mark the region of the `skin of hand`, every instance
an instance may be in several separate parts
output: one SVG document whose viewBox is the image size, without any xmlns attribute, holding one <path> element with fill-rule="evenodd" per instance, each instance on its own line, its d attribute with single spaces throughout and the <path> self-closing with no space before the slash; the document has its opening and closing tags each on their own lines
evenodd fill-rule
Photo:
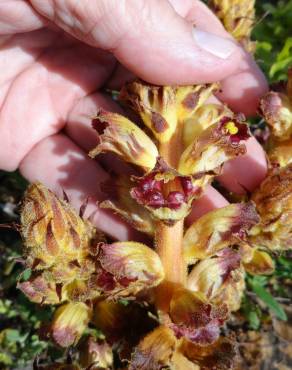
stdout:
<svg viewBox="0 0 292 370">
<path fill-rule="evenodd" d="M 18 168 L 29 181 L 41 181 L 60 196 L 65 191 L 73 205 L 78 208 L 89 197 L 86 215 L 102 230 L 115 238 L 124 240 L 141 237 L 120 220 L 106 211 L 98 208 L 96 203 L 104 198 L 98 186 L 110 176 L 106 168 L 112 172 L 127 171 L 127 167 L 113 161 L 111 156 L 103 156 L 102 162 L 89 159 L 86 153 L 96 145 L 96 135 L 90 127 L 90 119 L 99 108 L 120 112 L 121 108 L 107 95 L 98 91 L 102 88 L 118 88 L 127 80 L 135 76 L 156 84 L 192 84 L 222 81 L 222 91 L 217 98 L 229 104 L 232 109 L 250 115 L 255 113 L 259 97 L 268 89 L 265 79 L 253 60 L 226 32 L 220 22 L 204 4 L 195 0 L 13 0 L 0 0 L 0 169 L 12 171 Z M 266 160 L 261 146 L 252 138 L 247 141 L 247 154 L 228 163 L 220 179 L 228 189 L 240 192 L 245 188 L 252 190 L 261 182 L 266 173 Z M 190 219 L 193 220 L 212 209 L 226 205 L 227 201 L 213 187 L 208 187 L 203 197 L 195 203 Z"/>
</svg>

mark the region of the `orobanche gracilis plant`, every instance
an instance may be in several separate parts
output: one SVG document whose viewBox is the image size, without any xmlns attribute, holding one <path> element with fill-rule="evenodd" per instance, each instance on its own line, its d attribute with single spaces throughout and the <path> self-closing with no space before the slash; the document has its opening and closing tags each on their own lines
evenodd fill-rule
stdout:
<svg viewBox="0 0 292 370">
<path fill-rule="evenodd" d="M 291 248 L 292 167 L 289 142 L 292 132 L 291 73 L 287 88 L 268 93 L 261 101 L 261 113 L 272 129 L 268 149 L 271 160 L 268 176 L 247 202 L 234 203 L 207 213 L 191 224 L 187 220 L 193 201 L 199 198 L 207 187 L 221 172 L 224 163 L 247 152 L 243 142 L 252 136 L 242 114 L 235 114 L 226 106 L 210 102 L 209 97 L 220 88 L 218 84 L 176 87 L 169 86 L 161 87 L 135 81 L 124 86 L 119 95 L 120 100 L 135 111 L 139 118 L 136 124 L 120 114 L 99 110 L 93 121 L 93 127 L 98 133 L 98 145 L 89 152 L 92 159 L 104 152 L 114 153 L 133 166 L 136 172 L 132 177 L 121 175 L 102 186 L 109 199 L 99 205 L 119 214 L 138 230 L 148 235 L 145 244 L 134 241 L 109 242 L 82 214 L 83 208 L 79 214 L 65 200 L 59 199 L 40 183 L 31 184 L 26 192 L 21 214 L 21 229 L 25 250 L 25 265 L 33 272 L 28 280 L 19 283 L 19 287 L 30 300 L 39 304 L 57 306 L 51 324 L 46 326 L 44 334 L 61 347 L 77 346 L 79 350 L 78 364 L 39 366 L 40 369 L 109 369 L 113 368 L 130 369 L 157 370 L 166 368 L 178 370 L 213 369 L 232 369 L 237 353 L 234 341 L 225 335 L 224 326 L 231 312 L 238 310 L 245 287 L 245 274 L 270 274 L 274 268 L 273 261 L 268 252 Z M 244 45 L 248 45 L 250 26 L 241 21 L 236 29 Z M 95 326 L 102 334 L 98 336 L 88 335 L 86 340 L 79 340 L 86 329 L 90 334 Z M 226 3 L 220 2 L 225 6 L 220 10 L 222 19 Z"/>
</svg>

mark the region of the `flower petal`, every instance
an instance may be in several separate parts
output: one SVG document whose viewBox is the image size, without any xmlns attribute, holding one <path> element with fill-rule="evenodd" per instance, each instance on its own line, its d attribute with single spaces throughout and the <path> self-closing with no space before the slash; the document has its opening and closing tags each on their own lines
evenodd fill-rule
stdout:
<svg viewBox="0 0 292 370">
<path fill-rule="evenodd" d="M 197 345 L 185 339 L 177 350 L 192 362 L 198 365 L 200 370 L 208 370 L 212 369 L 221 370 L 228 370 L 232 369 L 236 359 L 237 352 L 236 343 L 228 339 L 229 338 L 220 337 L 217 341 L 207 346 L 203 346 Z"/>
<path fill-rule="evenodd" d="M 204 296 L 200 292 L 194 293 L 189 290 L 180 288 L 175 291 L 171 301 L 169 314 L 172 321 L 170 325 L 176 336 L 179 338 L 183 337 L 195 343 L 198 343 L 202 345 L 206 345 L 212 343 L 219 338 L 220 327 L 227 318 L 228 310 L 226 305 L 222 304 L 217 306 L 210 304 Z"/>
<path fill-rule="evenodd" d="M 246 150 L 245 145 L 240 143 L 242 139 L 245 140 L 250 136 L 248 126 L 242 122 L 240 117 L 232 119 L 229 117 L 224 117 L 220 122 L 212 125 L 202 132 L 200 136 L 195 139 L 193 143 L 186 148 L 181 157 L 179 162 L 178 171 L 183 175 L 190 175 L 205 174 L 211 173 L 211 177 L 213 175 L 219 174 L 222 166 L 225 162 L 237 156 L 245 154 Z"/>
<path fill-rule="evenodd" d="M 210 104 L 205 103 L 197 109 L 191 117 L 185 121 L 183 131 L 183 140 L 184 148 L 188 147 L 191 143 L 201 135 L 204 130 L 216 123 L 220 122 L 221 119 L 225 117 L 230 117 L 232 120 L 233 114 L 226 105 L 218 104 Z"/>
<path fill-rule="evenodd" d="M 126 296 L 136 294 L 141 290 L 153 287 L 159 284 L 164 279 L 164 271 L 159 257 L 157 253 L 143 244 L 134 242 L 118 242 L 111 244 L 101 244 L 99 248 L 98 262 L 100 266 L 97 272 L 96 283 L 106 294 L 113 296 Z"/>
<path fill-rule="evenodd" d="M 259 221 L 259 219 L 252 202 L 244 204 L 231 204 L 227 206 L 210 212 L 204 215 L 191 225 L 185 234 L 183 244 L 185 261 L 189 264 L 195 263 L 197 259 L 204 259 L 213 255 L 222 249 L 232 245 L 239 244 L 246 239 L 246 235 L 248 230 Z"/>
<path fill-rule="evenodd" d="M 234 273 L 240 266 L 240 257 L 239 253 L 231 249 L 227 248 L 220 251 L 216 257 L 208 258 L 197 263 L 192 270 L 188 277 L 187 286 L 191 291 L 203 293 L 210 301 L 220 294 L 223 289 L 226 289 L 226 286 L 233 283 L 233 278 Z M 228 306 L 228 301 L 224 301 Z"/>
<path fill-rule="evenodd" d="M 258 275 L 265 274 L 263 275 L 271 274 L 274 272 L 274 268 L 275 268 L 274 262 L 272 258 L 267 252 L 259 250 L 260 249 L 254 249 L 252 258 L 248 263 L 244 263 L 244 267 L 247 272 L 251 274 Z"/>
<path fill-rule="evenodd" d="M 102 369 L 108 369 L 112 368 L 113 362 L 113 354 L 112 349 L 107 342 L 100 340 L 96 340 L 92 337 L 90 337 L 78 348 L 80 356 L 79 361 L 83 369 L 93 369 L 91 370 L 97 369 L 101 370 Z"/>
<path fill-rule="evenodd" d="M 161 142 L 167 142 L 175 132 L 178 123 L 175 88 L 168 86 L 159 86 L 147 85 L 146 83 L 134 81 L 126 85 L 121 91 L 120 96 L 120 100 L 124 101 L 140 115 L 145 125 L 150 128 L 156 138 Z"/>
<path fill-rule="evenodd" d="M 86 328 L 88 324 L 91 317 L 91 309 L 84 303 L 80 302 L 78 303 L 68 303 L 60 307 L 55 311 L 53 321 L 50 328 L 51 335 L 55 342 L 62 347 L 68 347 L 77 343 L 77 342 Z"/>
<path fill-rule="evenodd" d="M 97 147 L 92 150 L 89 154 L 92 158 L 103 152 L 113 152 L 120 156 L 127 162 L 140 166 L 145 169 L 152 169 L 155 165 L 158 154 L 157 148 L 150 138 L 136 125 L 125 117 L 119 114 L 105 111 L 101 109 L 97 114 L 97 115 L 93 122 L 93 126 L 99 134 L 98 138 L 99 140 Z"/>
<path fill-rule="evenodd" d="M 139 344 L 136 348 L 132 356 L 131 362 L 128 370 L 161 370 L 171 365 L 171 358 L 175 349 L 176 343 L 176 339 L 171 330 L 165 326 L 160 326 L 145 337 Z"/>
</svg>

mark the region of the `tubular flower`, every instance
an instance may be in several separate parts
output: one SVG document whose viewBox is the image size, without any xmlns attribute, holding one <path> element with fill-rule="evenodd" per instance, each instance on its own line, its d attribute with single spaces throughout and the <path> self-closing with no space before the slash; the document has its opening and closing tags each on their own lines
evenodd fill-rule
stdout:
<svg viewBox="0 0 292 370">
<path fill-rule="evenodd" d="M 102 185 L 102 190 L 109 198 L 109 199 L 100 203 L 100 207 L 103 208 L 110 209 L 124 218 L 128 222 L 136 229 L 140 231 L 144 232 L 150 235 L 154 235 L 154 222 L 149 211 L 134 200 L 130 194 L 130 190 L 133 185 L 133 181 L 127 176 L 123 175 L 119 175 L 119 176 L 107 182 Z"/>
<path fill-rule="evenodd" d="M 292 244 L 292 230 L 291 226 L 292 204 L 292 194 L 291 190 L 292 182 L 292 164 L 285 167 L 272 169 L 268 177 L 264 180 L 259 188 L 253 193 L 252 198 L 256 205 L 257 211 L 260 216 L 261 220 L 258 226 L 254 227 L 251 231 L 250 239 L 252 244 L 261 248 L 265 247 L 271 250 L 283 250 L 291 248 Z"/>
<path fill-rule="evenodd" d="M 50 327 L 50 332 L 51 336 L 56 343 L 62 347 L 67 347 L 76 344 L 79 339 L 86 328 L 88 324 L 91 317 L 91 309 L 84 303 L 80 302 L 74 303 L 68 303 L 60 307 L 55 311 L 52 323 Z"/>
<path fill-rule="evenodd" d="M 225 117 L 230 117 L 230 121 L 234 115 L 230 109 L 225 105 L 210 103 L 206 103 L 199 107 L 195 112 L 195 114 L 185 121 L 183 132 L 183 140 L 184 148 L 188 147 L 193 141 L 201 135 L 203 131 L 214 124 L 219 122 Z"/>
<path fill-rule="evenodd" d="M 136 348 L 131 359 L 129 370 L 160 370 L 166 368 L 177 370 L 207 370 L 214 369 L 227 370 L 232 369 L 236 354 L 236 347 L 226 338 L 221 338 L 212 344 L 201 346 L 186 340 L 177 340 L 169 328 L 165 326 L 159 326 L 142 340 Z"/>
<path fill-rule="evenodd" d="M 275 268 L 273 259 L 271 257 L 267 252 L 254 248 L 252 257 L 249 262 L 244 263 L 244 267 L 247 272 L 251 274 L 258 275 L 265 274 L 263 275 L 271 274 L 274 272 L 274 268 Z"/>
<path fill-rule="evenodd" d="M 254 225 L 258 223 L 259 219 L 254 206 L 251 202 L 244 204 L 232 204 L 222 208 L 209 212 L 200 218 L 187 229 L 184 238 L 184 254 L 186 262 L 189 264 L 195 263 L 199 259 L 204 259 L 212 256 L 226 247 L 239 244 L 246 239 L 248 230 Z"/>
<path fill-rule="evenodd" d="M 243 1 L 245 0 L 212 0 L 211 6 L 218 17 L 222 22 L 227 31 L 232 34 L 234 38 L 240 42 L 245 48 L 248 51 L 252 53 L 255 51 L 255 43 L 250 40 L 251 33 L 255 20 L 255 0 Z"/>
<path fill-rule="evenodd" d="M 118 242 L 111 244 L 103 244 L 99 246 L 97 271 L 91 280 L 107 294 L 114 296 L 127 296 L 137 294 L 140 290 L 153 287 L 157 285 L 163 280 L 164 276 L 163 268 L 159 256 L 154 251 L 143 244 L 135 242 Z"/>
<path fill-rule="evenodd" d="M 238 252 L 228 248 L 222 250 L 214 257 L 205 259 L 197 263 L 192 270 L 188 277 L 188 282 L 187 284 L 189 289 L 194 292 L 200 292 L 204 294 L 208 300 L 212 301 L 222 293 L 222 291 L 226 289 L 229 284 L 236 284 L 236 273 L 240 266 L 240 256 Z M 229 300 L 224 301 L 228 306 Z"/>
<path fill-rule="evenodd" d="M 223 164 L 227 161 L 239 155 L 245 154 L 246 150 L 244 144 L 240 144 L 241 141 L 249 138 L 250 136 L 247 124 L 241 122 L 241 118 L 231 119 L 229 117 L 225 117 L 220 120 L 220 122 L 212 125 L 205 130 L 186 148 L 181 157 L 178 168 L 179 172 L 184 175 L 191 175 L 209 173 L 218 174 Z"/>
<path fill-rule="evenodd" d="M 290 69 L 288 73 L 288 82 L 286 87 L 278 92 L 276 91 L 271 91 L 266 94 L 261 100 L 260 105 L 260 112 L 263 117 L 270 127 L 273 135 L 276 140 L 282 141 L 290 139 L 292 132 L 292 87 L 291 89 L 292 81 L 292 69 Z"/>
<path fill-rule="evenodd" d="M 184 337 L 194 343 L 205 345 L 212 343 L 218 339 L 220 331 L 220 327 L 227 318 L 228 314 L 228 307 L 224 304 L 216 305 L 212 305 L 201 292 L 194 293 L 186 289 L 177 289 L 174 294 L 170 303 L 169 315 L 172 321 L 170 325 L 176 336 L 178 338 Z"/>
<path fill-rule="evenodd" d="M 179 88 L 167 86 L 163 87 L 159 86 L 148 85 L 139 81 L 127 84 L 121 91 L 120 95 L 120 99 L 125 102 L 137 112 L 141 117 L 144 123 L 152 132 L 159 142 L 167 142 L 176 131 L 178 123 L 182 123 L 194 113 L 214 91 L 218 88 L 218 84 L 179 87 Z"/>
<path fill-rule="evenodd" d="M 199 197 L 202 190 L 193 184 L 194 181 L 192 177 L 188 176 L 182 176 L 175 170 L 171 168 L 160 158 L 159 158 L 155 167 L 152 171 L 141 178 L 134 178 L 136 185 L 130 192 L 131 196 L 140 204 L 145 206 L 150 211 L 154 218 L 161 220 L 170 225 L 183 218 L 191 211 L 191 204 L 194 199 Z"/>
<path fill-rule="evenodd" d="M 82 368 L 95 370 L 99 369 L 107 369 L 112 368 L 113 362 L 113 355 L 111 347 L 104 341 L 99 340 L 95 340 L 93 337 L 89 337 L 79 348 L 80 357 L 79 361 L 82 367 Z"/>
<path fill-rule="evenodd" d="M 93 122 L 93 126 L 99 135 L 98 138 L 99 142 L 96 148 L 92 150 L 89 154 L 92 158 L 103 152 L 112 152 L 122 157 L 125 161 L 142 167 L 146 169 L 152 169 L 155 165 L 158 154 L 157 148 L 150 138 L 137 126 L 125 117 L 116 113 L 108 112 L 100 109 L 96 117 Z"/>
</svg>

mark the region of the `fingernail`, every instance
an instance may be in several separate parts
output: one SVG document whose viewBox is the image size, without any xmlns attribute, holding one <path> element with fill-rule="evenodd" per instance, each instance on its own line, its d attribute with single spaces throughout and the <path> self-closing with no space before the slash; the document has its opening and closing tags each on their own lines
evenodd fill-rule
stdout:
<svg viewBox="0 0 292 370">
<path fill-rule="evenodd" d="M 194 27 L 193 30 L 193 36 L 195 40 L 197 45 L 202 49 L 218 57 L 223 59 L 227 59 L 237 48 L 236 44 L 232 41 L 218 36 L 204 31 Z"/>
</svg>

